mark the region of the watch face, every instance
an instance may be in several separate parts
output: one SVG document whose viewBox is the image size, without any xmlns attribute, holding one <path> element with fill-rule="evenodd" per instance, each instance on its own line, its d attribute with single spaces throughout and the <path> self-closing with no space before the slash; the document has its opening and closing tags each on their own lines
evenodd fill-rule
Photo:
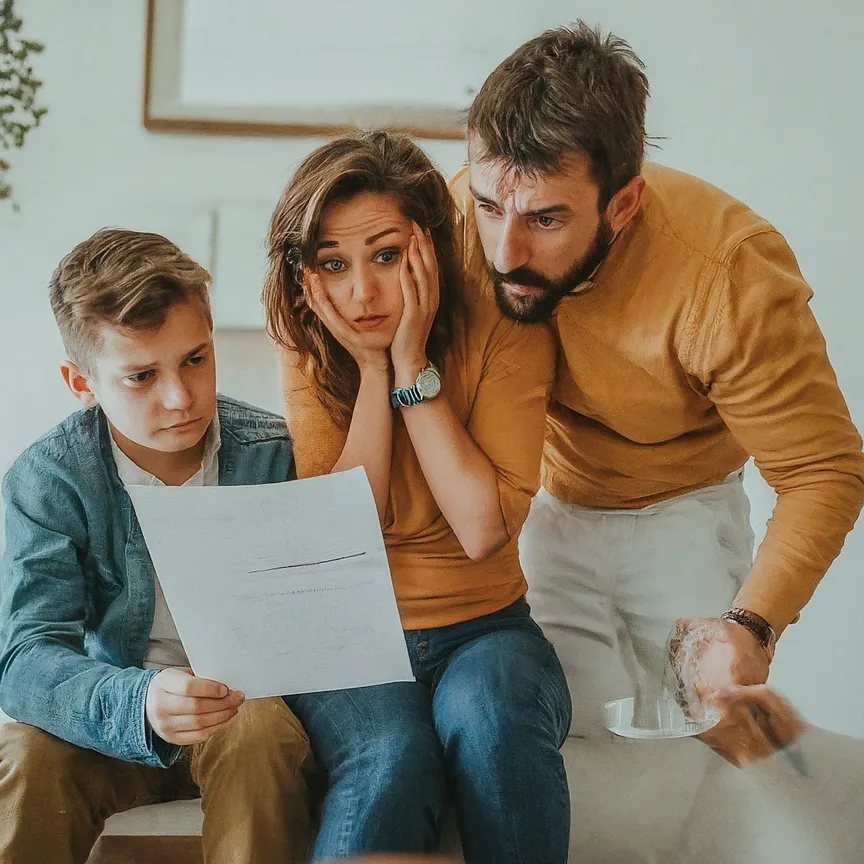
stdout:
<svg viewBox="0 0 864 864">
<path fill-rule="evenodd" d="M 441 379 L 437 372 L 433 369 L 427 368 L 420 373 L 417 379 L 416 384 L 418 390 L 424 400 L 431 400 L 439 395 L 441 387 Z"/>
</svg>

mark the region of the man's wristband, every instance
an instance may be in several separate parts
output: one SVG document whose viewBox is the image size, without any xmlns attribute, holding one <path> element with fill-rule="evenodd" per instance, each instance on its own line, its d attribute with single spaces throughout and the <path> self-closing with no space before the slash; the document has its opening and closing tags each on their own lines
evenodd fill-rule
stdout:
<svg viewBox="0 0 864 864">
<path fill-rule="evenodd" d="M 747 629 L 757 640 L 766 652 L 770 663 L 774 656 L 776 643 L 776 634 L 772 626 L 765 619 L 749 610 L 738 607 L 733 607 L 719 617 L 723 620 L 733 622 Z"/>
</svg>

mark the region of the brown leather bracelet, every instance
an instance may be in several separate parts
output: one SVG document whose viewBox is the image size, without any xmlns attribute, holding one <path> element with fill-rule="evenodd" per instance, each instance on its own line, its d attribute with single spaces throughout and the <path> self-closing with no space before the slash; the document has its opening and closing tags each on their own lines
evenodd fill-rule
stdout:
<svg viewBox="0 0 864 864">
<path fill-rule="evenodd" d="M 757 640 L 766 652 L 769 662 L 773 660 L 776 643 L 776 634 L 770 623 L 757 614 L 749 610 L 738 607 L 733 607 L 719 617 L 723 620 L 733 622 L 747 629 Z"/>
</svg>

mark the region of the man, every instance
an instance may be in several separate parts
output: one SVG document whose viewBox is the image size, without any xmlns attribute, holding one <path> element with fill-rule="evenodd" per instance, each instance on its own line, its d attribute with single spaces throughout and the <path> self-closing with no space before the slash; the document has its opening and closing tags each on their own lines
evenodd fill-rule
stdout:
<svg viewBox="0 0 864 864">
<path fill-rule="evenodd" d="M 519 48 L 487 78 L 468 114 L 469 168 L 454 180 L 453 191 L 466 215 L 465 253 L 471 274 L 491 282 L 500 309 L 520 322 L 551 322 L 560 343 L 559 369 L 549 412 L 541 488 L 522 533 L 520 551 L 535 613 L 562 658 L 574 699 L 573 736 L 592 736 L 602 731 L 601 703 L 650 688 L 662 673 L 670 632 L 677 618 L 677 643 L 697 645 L 696 694 L 724 700 L 725 720 L 704 739 L 735 764 L 772 753 L 773 743 L 748 709 L 756 703 L 776 716 L 775 737 L 795 737 L 798 725 L 764 685 L 777 638 L 797 618 L 851 530 L 864 501 L 864 456 L 809 305 L 811 294 L 782 235 L 745 205 L 697 178 L 655 164 L 643 165 L 648 83 L 640 60 L 625 42 L 580 24 L 547 32 Z M 741 470 L 750 455 L 779 496 L 772 520 L 755 560 Z"/>
</svg>

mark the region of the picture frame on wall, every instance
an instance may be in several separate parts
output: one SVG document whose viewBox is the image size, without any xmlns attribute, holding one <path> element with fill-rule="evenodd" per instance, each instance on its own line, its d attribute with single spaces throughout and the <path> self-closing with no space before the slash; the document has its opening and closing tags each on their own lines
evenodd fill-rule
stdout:
<svg viewBox="0 0 864 864">
<path fill-rule="evenodd" d="M 147 0 L 143 125 L 150 131 L 232 135 L 329 136 L 366 128 L 389 129 L 428 139 L 461 139 L 464 135 L 463 114 L 475 91 L 479 73 L 452 63 L 442 75 L 441 41 L 445 33 L 434 34 L 420 22 L 414 41 L 406 41 L 397 30 L 390 34 L 382 26 L 399 0 L 367 0 L 362 4 L 347 4 L 342 0 L 319 0 L 314 4 L 287 4 L 282 0 L 253 0 L 239 5 L 235 0 Z M 439 11 L 429 22 L 443 21 Z"/>
</svg>

